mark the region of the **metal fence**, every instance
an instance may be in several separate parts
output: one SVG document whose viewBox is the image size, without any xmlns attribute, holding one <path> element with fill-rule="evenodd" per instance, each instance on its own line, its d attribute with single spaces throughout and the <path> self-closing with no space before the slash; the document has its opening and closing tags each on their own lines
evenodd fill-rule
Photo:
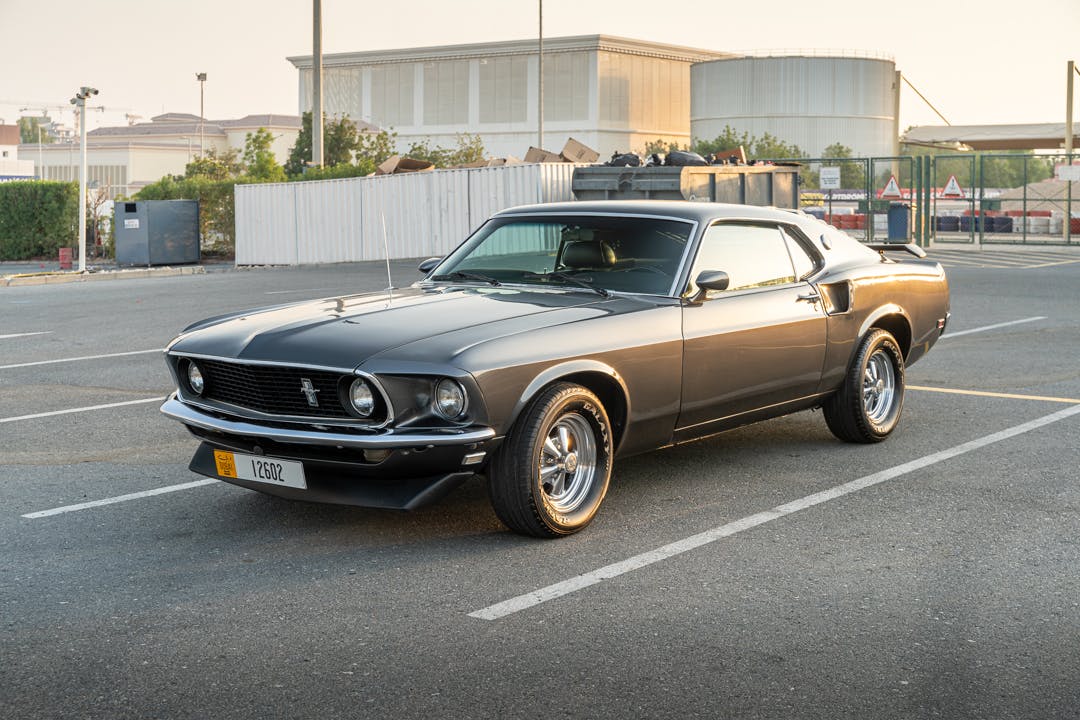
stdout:
<svg viewBox="0 0 1080 720">
<path fill-rule="evenodd" d="M 330 263 L 446 255 L 493 213 L 512 206 L 574 199 L 571 189 L 574 164 L 552 163 L 441 171 L 363 178 L 237 186 L 235 192 L 236 220 L 236 264 L 241 265 L 285 265 Z"/>
<path fill-rule="evenodd" d="M 515 205 L 572 200 L 572 163 L 535 164 L 293 183 L 236 186 L 236 261 L 238 265 L 327 263 L 446 255 L 493 213 Z M 1065 180 L 1080 171 L 1080 155 L 952 154 L 939 156 L 799 159 L 799 207 L 865 241 L 967 243 L 1080 244 L 1080 181 Z"/>
<path fill-rule="evenodd" d="M 972 153 L 897 157 L 796 159 L 803 165 L 800 174 L 800 208 L 864 241 L 878 240 L 952 243 L 1071 245 L 1080 243 L 1080 181 L 1068 179 L 1077 175 L 1080 156 Z"/>
<path fill-rule="evenodd" d="M 998 244 L 1071 245 L 1080 242 L 1080 183 L 1059 178 L 1060 168 L 1074 164 L 1078 156 L 1053 155 L 981 154 L 960 156 L 937 156 L 934 162 L 935 184 L 945 190 L 934 202 L 935 231 L 938 242 Z"/>
</svg>

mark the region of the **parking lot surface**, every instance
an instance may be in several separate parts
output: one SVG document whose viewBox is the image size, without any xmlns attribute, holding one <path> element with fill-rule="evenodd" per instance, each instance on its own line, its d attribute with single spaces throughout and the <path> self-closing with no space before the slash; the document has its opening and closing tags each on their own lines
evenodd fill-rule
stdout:
<svg viewBox="0 0 1080 720">
<path fill-rule="evenodd" d="M 617 463 L 606 504 L 587 531 L 559 541 L 534 541 L 509 533 L 498 522 L 477 479 L 434 506 L 408 514 L 284 501 L 197 476 L 186 470 L 197 441 L 157 411 L 171 384 L 160 350 L 185 324 L 233 309 L 386 288 L 385 264 L 263 269 L 105 283 L 0 288 L 0 703 L 6 718 L 406 717 L 522 718 L 1072 718 L 1080 702 L 1080 317 L 1080 257 L 1015 259 L 944 252 L 954 299 L 949 333 L 912 369 L 899 431 L 879 446 L 854 446 L 835 441 L 818 412 L 806 412 Z M 398 285 L 417 279 L 414 262 L 394 262 L 391 270 Z"/>
</svg>

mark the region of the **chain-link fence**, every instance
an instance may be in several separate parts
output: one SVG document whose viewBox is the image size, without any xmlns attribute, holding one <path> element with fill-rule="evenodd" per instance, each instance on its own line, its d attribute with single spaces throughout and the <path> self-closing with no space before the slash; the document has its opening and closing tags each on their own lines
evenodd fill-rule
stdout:
<svg viewBox="0 0 1080 720">
<path fill-rule="evenodd" d="M 915 157 L 835 158 L 799 158 L 799 208 L 863 241 L 966 243 L 1059 244 L 1080 244 L 1080 155 L 983 154 L 970 153 Z"/>
</svg>

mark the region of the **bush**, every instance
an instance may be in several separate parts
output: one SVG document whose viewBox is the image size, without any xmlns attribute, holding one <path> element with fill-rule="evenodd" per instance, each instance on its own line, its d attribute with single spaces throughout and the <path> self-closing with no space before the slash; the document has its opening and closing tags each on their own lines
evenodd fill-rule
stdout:
<svg viewBox="0 0 1080 720">
<path fill-rule="evenodd" d="M 234 190 L 237 180 L 215 180 L 202 176 L 178 178 L 167 176 L 156 182 L 144 187 L 133 198 L 137 200 L 158 200 L 191 199 L 199 201 L 199 219 L 202 256 L 231 256 L 235 251 L 235 215 Z"/>
<path fill-rule="evenodd" d="M 24 260 L 36 257 L 55 257 L 60 247 L 75 247 L 78 243 L 78 228 L 75 221 L 78 215 L 78 184 L 69 182 L 27 181 L 0 183 L 0 260 Z"/>
</svg>

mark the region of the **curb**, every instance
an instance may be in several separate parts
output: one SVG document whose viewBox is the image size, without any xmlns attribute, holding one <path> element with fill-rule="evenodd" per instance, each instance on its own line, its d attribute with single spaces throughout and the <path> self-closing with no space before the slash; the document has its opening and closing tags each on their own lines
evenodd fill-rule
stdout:
<svg viewBox="0 0 1080 720">
<path fill-rule="evenodd" d="M 47 285 L 114 280 L 154 278 L 205 274 L 205 269 L 201 266 L 172 268 L 170 267 L 107 271 L 91 273 L 67 272 L 48 272 L 6 276 L 0 276 L 0 287 Z"/>
</svg>

